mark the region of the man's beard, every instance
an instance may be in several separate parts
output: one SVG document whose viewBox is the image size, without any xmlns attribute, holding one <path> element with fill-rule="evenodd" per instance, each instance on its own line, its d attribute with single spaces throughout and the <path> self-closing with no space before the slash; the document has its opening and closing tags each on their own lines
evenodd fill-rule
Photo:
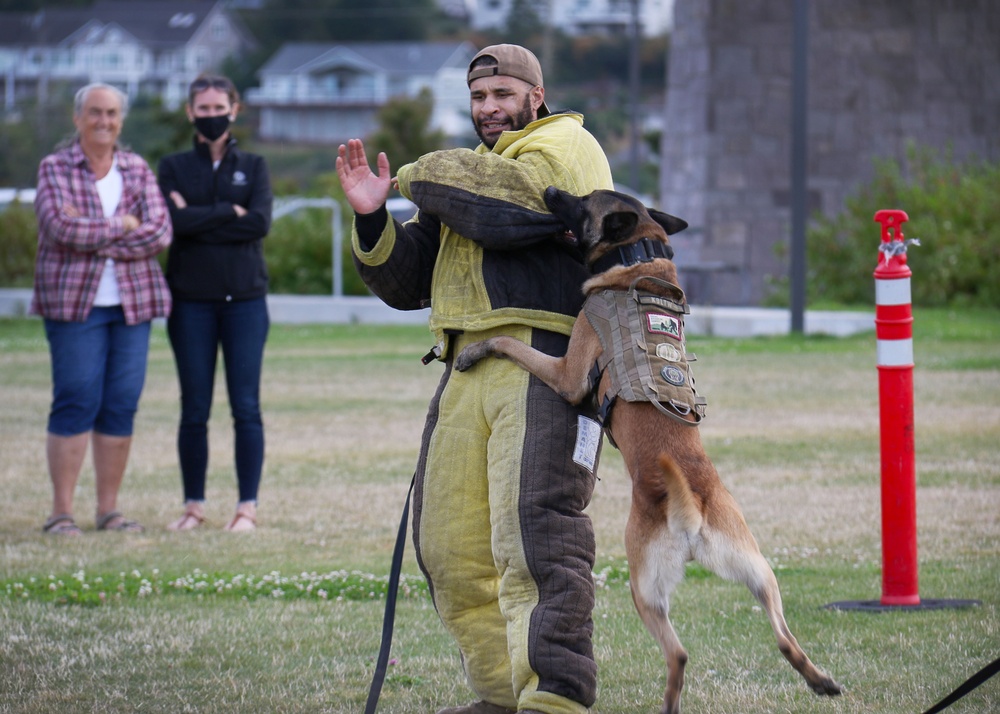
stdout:
<svg viewBox="0 0 1000 714">
<path fill-rule="evenodd" d="M 515 115 L 511 116 L 512 127 L 511 131 L 517 131 L 524 128 L 535 119 L 531 104 L 531 99 L 530 94 L 525 96 L 524 102 L 519 112 Z M 488 148 L 492 149 L 495 145 L 499 135 L 497 135 L 497 139 L 489 140 L 485 137 L 476 119 L 473 116 L 472 120 L 476 134 L 482 143 Z"/>
</svg>

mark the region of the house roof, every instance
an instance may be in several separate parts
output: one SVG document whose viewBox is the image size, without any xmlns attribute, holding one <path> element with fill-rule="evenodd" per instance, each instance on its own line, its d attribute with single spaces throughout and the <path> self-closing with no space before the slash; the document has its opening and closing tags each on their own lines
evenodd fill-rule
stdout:
<svg viewBox="0 0 1000 714">
<path fill-rule="evenodd" d="M 117 25 L 144 45 L 161 48 L 180 46 L 189 42 L 219 2 L 215 0 L 144 0 L 140 3 L 133 0 L 99 0 L 87 9 L 66 8 L 47 9 L 32 13 L 0 13 L 0 44 L 9 46 L 56 45 L 66 42 L 90 21 Z M 229 15 L 242 33 L 246 31 L 233 15 Z"/>
<path fill-rule="evenodd" d="M 88 10 L 70 9 L 59 9 L 34 12 L 10 12 L 0 13 L 0 46 L 34 46 L 57 45 L 85 24 L 92 17 Z"/>
<path fill-rule="evenodd" d="M 453 65 L 464 67 L 474 55 L 475 47 L 469 42 L 380 42 L 358 43 L 300 43 L 294 42 L 283 45 L 276 54 L 261 67 L 259 74 L 288 74 L 314 71 L 319 68 L 344 65 L 365 66 L 398 75 L 409 74 L 431 74 L 446 66 Z"/>
</svg>

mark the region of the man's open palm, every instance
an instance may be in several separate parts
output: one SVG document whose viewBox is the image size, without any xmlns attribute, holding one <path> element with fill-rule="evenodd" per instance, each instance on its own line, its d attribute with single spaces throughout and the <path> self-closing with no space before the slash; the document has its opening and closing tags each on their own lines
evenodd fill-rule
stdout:
<svg viewBox="0 0 1000 714">
<path fill-rule="evenodd" d="M 392 182 L 388 158 L 384 152 L 379 153 L 377 160 L 378 174 L 373 173 L 369 166 L 363 143 L 360 139 L 350 139 L 346 145 L 340 145 L 336 162 L 336 170 L 345 195 L 353 210 L 359 214 L 373 213 L 386 202 Z"/>
</svg>

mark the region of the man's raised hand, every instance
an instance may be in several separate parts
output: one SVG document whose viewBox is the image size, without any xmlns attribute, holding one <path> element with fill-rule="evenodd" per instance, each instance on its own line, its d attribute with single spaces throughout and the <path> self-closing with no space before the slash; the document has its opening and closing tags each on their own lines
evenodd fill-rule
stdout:
<svg viewBox="0 0 1000 714">
<path fill-rule="evenodd" d="M 378 175 L 371 171 L 362 141 L 358 139 L 351 139 L 344 145 L 339 145 L 336 166 L 338 176 L 346 197 L 353 210 L 359 214 L 367 214 L 375 212 L 386 202 L 392 182 L 388 158 L 383 151 L 379 153 L 377 159 Z"/>
</svg>

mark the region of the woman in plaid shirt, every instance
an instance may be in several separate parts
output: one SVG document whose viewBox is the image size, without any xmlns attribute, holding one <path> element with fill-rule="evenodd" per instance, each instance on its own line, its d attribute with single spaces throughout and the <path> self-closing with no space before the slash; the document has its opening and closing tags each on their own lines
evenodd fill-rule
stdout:
<svg viewBox="0 0 1000 714">
<path fill-rule="evenodd" d="M 49 534 L 81 535 L 73 517 L 73 496 L 88 444 L 92 443 L 97 495 L 96 520 L 97 530 L 141 531 L 143 527 L 117 510 L 117 497 L 127 463 L 134 419 L 145 377 L 151 320 L 168 315 L 172 300 L 156 256 L 171 243 L 172 232 L 169 214 L 153 173 L 142 158 L 118 146 L 117 141 L 127 109 L 127 96 L 110 85 L 92 84 L 79 89 L 74 104 L 75 136 L 67 145 L 41 160 L 35 205 L 39 229 L 32 312 L 43 316 L 52 362 L 53 399 L 49 416 L 46 450 L 53 489 L 53 509 L 42 530 Z"/>
</svg>

